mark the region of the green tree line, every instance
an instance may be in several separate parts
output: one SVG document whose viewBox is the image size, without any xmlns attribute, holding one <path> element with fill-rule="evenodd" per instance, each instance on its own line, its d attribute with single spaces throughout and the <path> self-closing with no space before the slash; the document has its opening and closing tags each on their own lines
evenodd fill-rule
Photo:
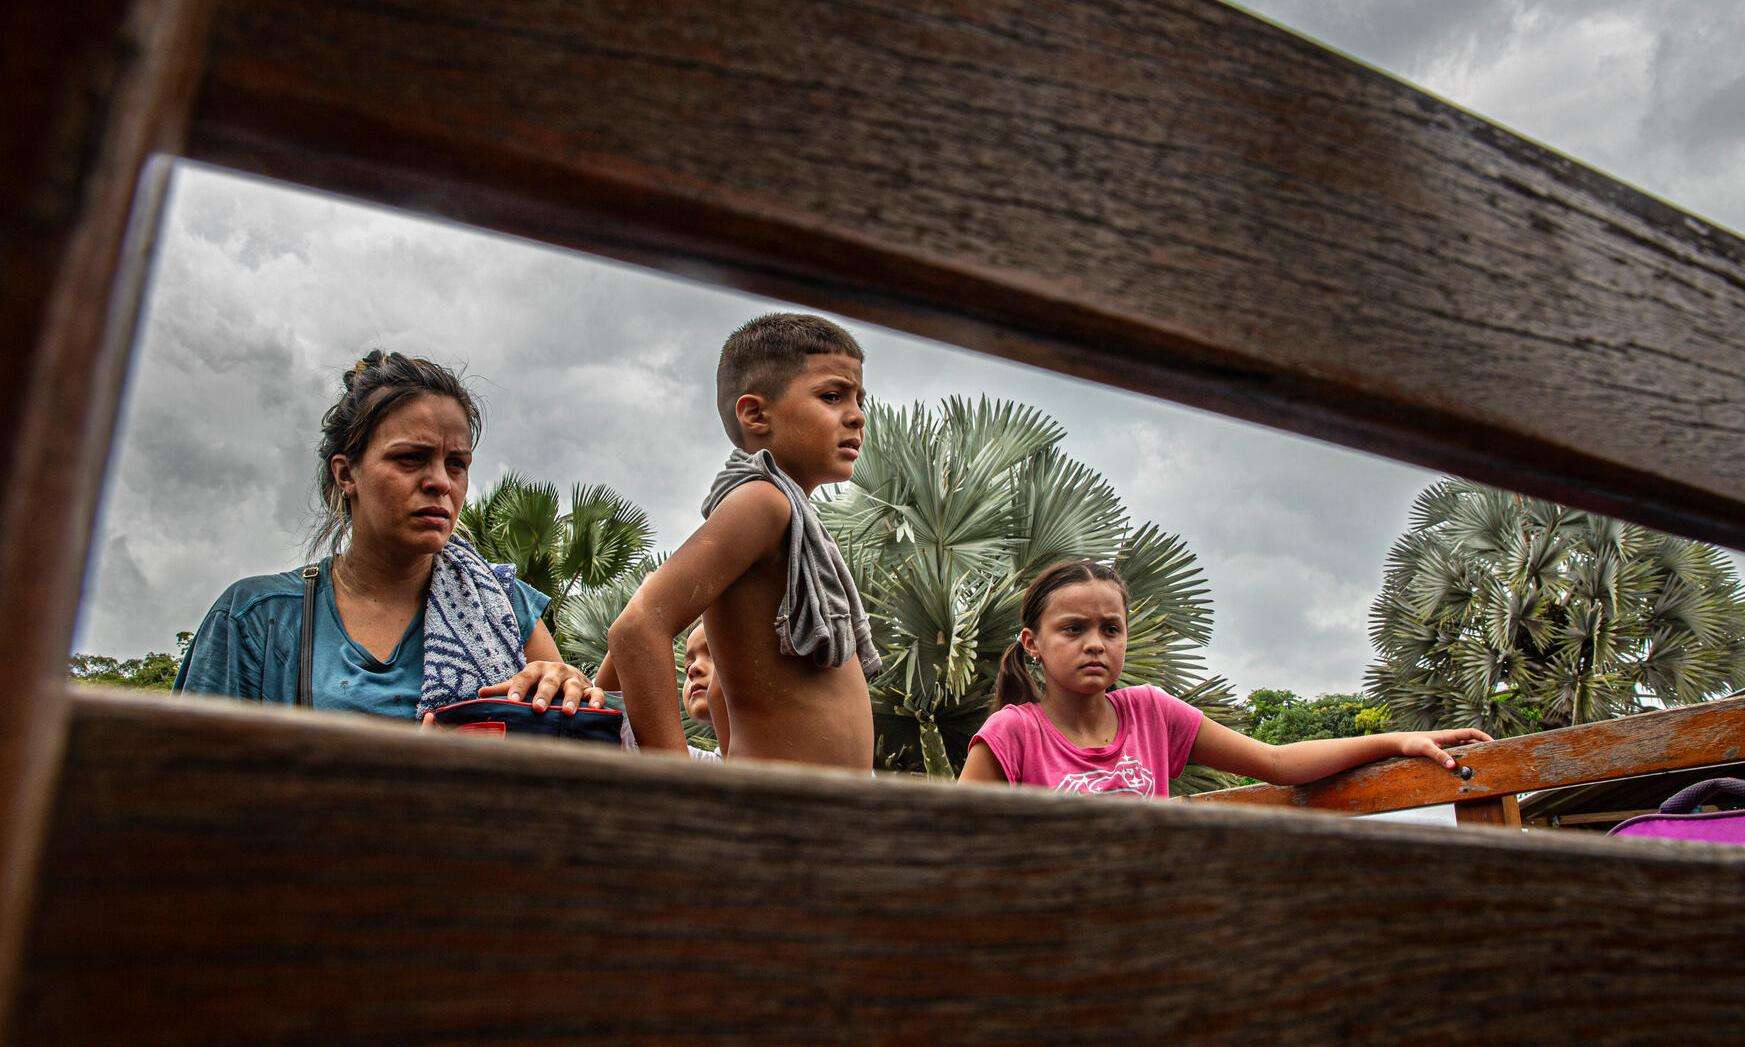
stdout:
<svg viewBox="0 0 1745 1047">
<path fill-rule="evenodd" d="M 176 634 L 177 653 L 150 652 L 140 658 L 126 659 L 87 653 L 74 653 L 68 659 L 68 674 L 71 679 L 86 684 L 169 691 L 193 635 L 191 631 L 181 631 Z"/>
</svg>

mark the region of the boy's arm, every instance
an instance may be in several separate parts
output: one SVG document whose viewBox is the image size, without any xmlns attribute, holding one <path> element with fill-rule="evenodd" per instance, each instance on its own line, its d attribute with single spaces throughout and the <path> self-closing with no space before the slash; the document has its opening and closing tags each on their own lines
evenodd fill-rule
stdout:
<svg viewBox="0 0 1745 1047">
<path fill-rule="evenodd" d="M 645 581 L 608 631 L 608 649 L 620 682 L 632 729 L 641 749 L 686 753 L 686 743 L 674 694 L 672 639 L 762 557 L 773 551 L 786 532 L 792 510 L 785 496 L 770 483 L 748 482 L 727 496 L 698 530 Z"/>
<path fill-rule="evenodd" d="M 595 685 L 605 691 L 621 691 L 621 686 L 616 669 L 612 662 L 611 655 L 609 651 L 601 660 L 594 681 Z"/>
<path fill-rule="evenodd" d="M 1307 783 L 1367 762 L 1397 756 L 1423 756 L 1453 770 L 1457 762 L 1440 747 L 1494 740 L 1483 731 L 1470 728 L 1431 732 L 1404 732 L 1335 739 L 1303 741 L 1277 747 L 1242 734 L 1207 718 L 1203 720 L 1189 760 L 1215 769 L 1253 777 L 1273 784 L 1291 786 Z"/>
<path fill-rule="evenodd" d="M 709 693 L 709 707 L 712 711 L 711 723 L 717 742 L 717 751 L 724 757 L 727 751 L 729 736 L 728 716 L 718 678 L 711 681 Z M 621 683 L 609 652 L 601 661 L 594 681 L 595 686 L 605 691 L 621 692 Z M 684 685 L 681 681 L 680 689 L 681 703 L 684 695 Z"/>
</svg>

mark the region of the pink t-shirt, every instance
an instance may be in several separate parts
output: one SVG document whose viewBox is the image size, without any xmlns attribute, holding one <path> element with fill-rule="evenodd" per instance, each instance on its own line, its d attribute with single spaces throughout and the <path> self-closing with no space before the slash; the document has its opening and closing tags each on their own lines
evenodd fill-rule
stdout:
<svg viewBox="0 0 1745 1047">
<path fill-rule="evenodd" d="M 1081 748 L 1069 741 L 1050 721 L 1039 703 L 1011 704 L 989 717 L 973 740 L 985 743 L 1011 782 L 1045 787 L 1061 792 L 1096 794 L 1128 793 L 1150 798 L 1168 798 L 1168 781 L 1182 773 L 1202 723 L 1201 711 L 1156 687 L 1147 685 L 1115 690 L 1107 694 L 1117 713 L 1118 727 L 1114 741 L 1105 747 Z"/>
</svg>

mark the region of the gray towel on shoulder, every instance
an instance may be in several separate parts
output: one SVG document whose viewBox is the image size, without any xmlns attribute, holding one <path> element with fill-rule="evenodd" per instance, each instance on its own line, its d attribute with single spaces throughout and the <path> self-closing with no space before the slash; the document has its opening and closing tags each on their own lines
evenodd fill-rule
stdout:
<svg viewBox="0 0 1745 1047">
<path fill-rule="evenodd" d="M 768 449 L 750 455 L 736 448 L 715 480 L 701 510 L 706 519 L 732 491 L 745 483 L 760 480 L 773 484 L 789 500 L 793 515 L 789 530 L 787 585 L 775 624 L 781 654 L 809 658 L 819 667 L 840 666 L 857 653 L 868 680 L 878 673 L 882 665 L 875 648 L 869 622 L 854 581 L 838 547 L 822 525 L 805 492 L 776 465 Z"/>
</svg>

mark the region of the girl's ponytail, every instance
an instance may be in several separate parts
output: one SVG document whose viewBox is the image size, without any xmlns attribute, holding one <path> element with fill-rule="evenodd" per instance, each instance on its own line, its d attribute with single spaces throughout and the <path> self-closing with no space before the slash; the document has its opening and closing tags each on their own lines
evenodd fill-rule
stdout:
<svg viewBox="0 0 1745 1047">
<path fill-rule="evenodd" d="M 994 705 L 996 711 L 1008 705 L 1023 704 L 1039 700 L 1034 679 L 1026 663 L 1026 656 L 1021 644 L 1015 641 L 1007 647 L 1000 660 L 994 683 L 995 700 Z"/>
</svg>

